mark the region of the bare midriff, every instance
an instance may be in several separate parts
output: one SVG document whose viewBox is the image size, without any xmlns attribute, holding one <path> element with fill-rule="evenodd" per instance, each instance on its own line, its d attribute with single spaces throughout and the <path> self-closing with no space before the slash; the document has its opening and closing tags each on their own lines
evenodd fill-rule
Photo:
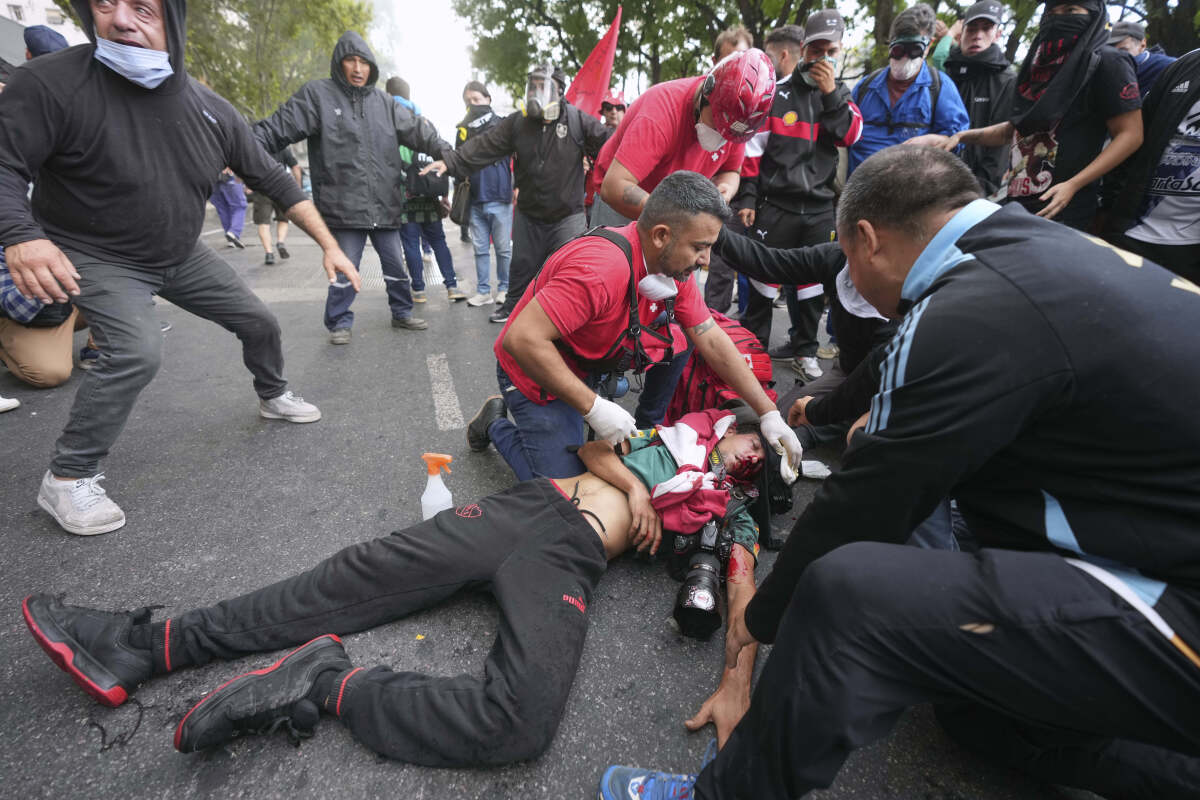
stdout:
<svg viewBox="0 0 1200 800">
<path fill-rule="evenodd" d="M 630 542 L 629 531 L 632 517 L 625 493 L 590 472 L 576 476 L 552 480 L 566 498 L 572 501 L 600 537 L 603 543 L 607 558 L 612 559 L 626 550 Z"/>
</svg>

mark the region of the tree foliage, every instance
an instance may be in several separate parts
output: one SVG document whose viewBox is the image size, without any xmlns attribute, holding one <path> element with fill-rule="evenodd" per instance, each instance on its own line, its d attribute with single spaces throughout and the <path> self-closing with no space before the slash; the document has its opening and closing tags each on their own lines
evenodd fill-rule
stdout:
<svg viewBox="0 0 1200 800">
<path fill-rule="evenodd" d="M 357 30 L 365 36 L 373 18 L 370 3 L 360 0 L 188 0 L 187 69 L 250 118 L 266 116 L 308 80 L 328 76 L 331 54 L 338 37 L 346 30 Z M 56 0 L 56 4 L 70 14 L 69 0 Z"/>
<path fill-rule="evenodd" d="M 787 22 L 802 24 L 814 10 L 837 5 L 833 0 L 452 0 L 456 12 L 468 22 L 477 42 L 473 62 L 494 81 L 520 94 L 530 64 L 549 58 L 572 74 L 606 30 L 619 5 L 623 5 L 623 18 L 613 74 L 643 73 L 652 83 L 698 73 L 711 63 L 713 41 L 720 31 L 735 25 L 745 25 L 760 47 L 767 32 Z M 1123 14 L 1147 25 L 1150 41 L 1161 43 L 1170 54 L 1179 55 L 1200 45 L 1200 0 L 1122 0 Z M 889 28 L 896 14 L 915 0 L 856 0 L 855 12 L 846 16 L 848 26 L 868 34 L 866 46 L 856 55 L 866 69 L 884 62 Z M 1008 38 L 1006 50 L 1010 60 L 1032 39 L 1043 0 L 1003 0 L 1011 15 L 1005 31 Z M 971 5 L 971 0 L 926 0 L 949 25 Z"/>
</svg>

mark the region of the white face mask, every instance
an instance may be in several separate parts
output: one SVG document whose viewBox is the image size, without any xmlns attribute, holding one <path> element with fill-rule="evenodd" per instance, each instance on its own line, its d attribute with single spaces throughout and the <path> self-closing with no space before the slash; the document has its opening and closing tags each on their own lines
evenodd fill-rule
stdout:
<svg viewBox="0 0 1200 800">
<path fill-rule="evenodd" d="M 648 274 L 640 280 L 637 286 L 639 294 L 652 301 L 661 301 L 675 296 L 679 293 L 675 280 L 664 274 Z"/>
<path fill-rule="evenodd" d="M 698 140 L 703 149 L 709 152 L 714 152 L 726 145 L 726 140 L 714 129 L 710 126 L 702 122 L 698 122 L 695 126 Z"/>
<path fill-rule="evenodd" d="M 863 319 L 886 319 L 860 294 L 850 278 L 848 265 L 842 269 L 836 277 L 835 282 L 839 301 L 846 310 L 854 316 Z"/>
<path fill-rule="evenodd" d="M 94 55 L 96 59 L 127 79 L 147 89 L 153 89 L 160 85 L 173 74 L 168 52 L 121 44 L 97 37 Z"/>
<path fill-rule="evenodd" d="M 900 60 L 893 59 L 889 59 L 889 68 L 892 78 L 897 81 L 906 81 L 915 77 L 920 72 L 922 61 L 919 59 L 905 58 Z"/>
</svg>

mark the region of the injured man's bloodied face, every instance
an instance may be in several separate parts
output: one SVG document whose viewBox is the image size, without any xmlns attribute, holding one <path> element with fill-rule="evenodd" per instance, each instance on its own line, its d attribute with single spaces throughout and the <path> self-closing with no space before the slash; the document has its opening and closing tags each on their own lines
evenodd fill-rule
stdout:
<svg viewBox="0 0 1200 800">
<path fill-rule="evenodd" d="M 766 456 L 761 436 L 757 431 L 738 433 L 736 427 L 731 427 L 716 445 L 727 473 L 738 481 L 750 483 L 762 469 Z"/>
</svg>

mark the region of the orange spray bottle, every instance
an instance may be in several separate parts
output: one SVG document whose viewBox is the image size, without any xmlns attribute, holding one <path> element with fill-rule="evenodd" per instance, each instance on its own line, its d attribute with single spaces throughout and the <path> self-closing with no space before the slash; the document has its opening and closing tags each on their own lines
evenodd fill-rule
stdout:
<svg viewBox="0 0 1200 800">
<path fill-rule="evenodd" d="M 422 455 L 422 459 L 426 462 L 428 476 L 427 485 L 421 499 L 423 519 L 428 520 L 439 512 L 453 506 L 452 497 L 441 476 L 442 469 L 450 475 L 449 465 L 453 459 L 451 455 L 427 452 Z"/>
</svg>

